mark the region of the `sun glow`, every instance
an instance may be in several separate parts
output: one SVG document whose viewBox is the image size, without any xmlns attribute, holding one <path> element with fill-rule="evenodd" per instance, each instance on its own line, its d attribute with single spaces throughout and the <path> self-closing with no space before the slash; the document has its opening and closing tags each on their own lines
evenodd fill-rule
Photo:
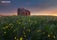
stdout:
<svg viewBox="0 0 57 40">
<path fill-rule="evenodd" d="M 40 13 L 42 14 L 35 13 L 33 14 L 31 14 L 31 16 L 35 15 L 36 16 L 57 16 L 57 14 L 46 14 Z"/>
<path fill-rule="evenodd" d="M 31 15 L 42 16 L 57 16 L 57 10 L 42 10 L 44 11 L 36 12 L 32 12 Z"/>
<path fill-rule="evenodd" d="M 32 13 L 31 16 L 35 15 L 36 16 L 57 16 L 57 13 Z"/>
</svg>

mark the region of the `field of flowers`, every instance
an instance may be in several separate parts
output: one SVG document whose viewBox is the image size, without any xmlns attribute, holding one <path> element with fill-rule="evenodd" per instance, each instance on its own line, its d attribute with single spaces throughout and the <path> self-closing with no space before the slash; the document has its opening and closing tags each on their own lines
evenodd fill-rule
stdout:
<svg viewBox="0 0 57 40">
<path fill-rule="evenodd" d="M 0 17 L 0 40 L 57 40 L 57 17 L 52 17 L 48 16 L 50 17 L 46 16 L 7 16 L 5 17 Z"/>
</svg>

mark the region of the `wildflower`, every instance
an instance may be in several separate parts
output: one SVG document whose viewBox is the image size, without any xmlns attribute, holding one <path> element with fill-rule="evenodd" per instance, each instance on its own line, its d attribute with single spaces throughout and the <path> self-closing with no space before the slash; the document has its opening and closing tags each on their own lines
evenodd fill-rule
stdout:
<svg viewBox="0 0 57 40">
<path fill-rule="evenodd" d="M 37 30 L 37 32 L 41 32 L 41 30 Z"/>
<path fill-rule="evenodd" d="M 22 23 L 17 20 L 17 23 L 20 24 Z"/>
<path fill-rule="evenodd" d="M 29 23 L 31 21 L 29 18 Z"/>
<path fill-rule="evenodd" d="M 14 33 L 16 30 L 13 30 Z"/>
<path fill-rule="evenodd" d="M 18 24 L 21 24 L 21 22 L 18 22 Z"/>
<path fill-rule="evenodd" d="M 19 22 L 18 19 L 17 22 Z"/>
<path fill-rule="evenodd" d="M 5 27 L 8 28 L 8 26 Z"/>
<path fill-rule="evenodd" d="M 11 23 L 8 25 L 11 27 L 14 25 Z"/>
<path fill-rule="evenodd" d="M 3 33 L 6 34 L 6 32 Z"/>
<path fill-rule="evenodd" d="M 14 39 L 17 39 L 15 36 Z"/>
<path fill-rule="evenodd" d="M 42 33 L 45 34 L 45 32 Z"/>
<path fill-rule="evenodd" d="M 24 28 L 25 30 L 25 27 Z"/>
<path fill-rule="evenodd" d="M 37 23 L 37 21 L 34 22 Z"/>
<path fill-rule="evenodd" d="M 30 32 L 30 29 L 27 30 Z"/>
<path fill-rule="evenodd" d="M 13 25 L 11 22 L 9 25 Z"/>
<path fill-rule="evenodd" d="M 14 26 L 10 27 L 13 28 L 13 27 Z"/>
<path fill-rule="evenodd" d="M 48 36 L 49 37 L 50 37 L 49 33 Z"/>
<path fill-rule="evenodd" d="M 17 38 L 16 40 L 18 40 Z"/>
<path fill-rule="evenodd" d="M 23 36 L 26 37 L 26 35 Z"/>
<path fill-rule="evenodd" d="M 5 27 L 2 28 L 5 29 Z"/>
<path fill-rule="evenodd" d="M 54 38 L 55 40 L 55 35 L 53 36 Z"/>
<path fill-rule="evenodd" d="M 24 32 L 23 30 L 23 34 L 27 34 Z"/>
<path fill-rule="evenodd" d="M 20 36 L 20 40 L 23 40 L 22 36 L 21 38 Z"/>
</svg>

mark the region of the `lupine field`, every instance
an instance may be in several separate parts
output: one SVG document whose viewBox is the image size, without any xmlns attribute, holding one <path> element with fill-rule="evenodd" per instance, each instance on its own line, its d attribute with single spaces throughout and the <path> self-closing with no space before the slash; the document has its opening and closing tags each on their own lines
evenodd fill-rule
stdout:
<svg viewBox="0 0 57 40">
<path fill-rule="evenodd" d="M 9 16 L 3 17 L 5 16 L 1 17 L 0 18 L 0 40 L 57 40 L 57 17 L 56 17 L 52 16 L 54 17 L 48 16 Z"/>
</svg>

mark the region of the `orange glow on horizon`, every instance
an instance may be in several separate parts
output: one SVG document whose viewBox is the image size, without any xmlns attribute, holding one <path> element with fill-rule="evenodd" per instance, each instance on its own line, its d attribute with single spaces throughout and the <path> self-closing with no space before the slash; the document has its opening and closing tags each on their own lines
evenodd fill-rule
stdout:
<svg viewBox="0 0 57 40">
<path fill-rule="evenodd" d="M 57 16 L 57 10 L 53 9 L 55 10 L 44 10 L 36 12 L 31 13 L 31 15 L 34 15 L 39 16 L 37 15 L 42 16 Z"/>
<path fill-rule="evenodd" d="M 7 13 L 3 14 L 0 14 L 0 16 L 10 16 L 17 15 L 17 13 L 10 13 L 6 14 Z"/>
<path fill-rule="evenodd" d="M 31 16 L 35 15 L 36 16 L 57 16 L 57 14 L 31 14 Z"/>
<path fill-rule="evenodd" d="M 31 16 L 35 15 L 38 16 L 57 16 L 57 10 L 44 10 L 36 12 L 31 12 Z M 5 14 L 1 13 L 0 16 L 10 16 L 17 15 L 17 12 L 15 11 L 12 12 L 14 13 L 3 13 Z"/>
</svg>

